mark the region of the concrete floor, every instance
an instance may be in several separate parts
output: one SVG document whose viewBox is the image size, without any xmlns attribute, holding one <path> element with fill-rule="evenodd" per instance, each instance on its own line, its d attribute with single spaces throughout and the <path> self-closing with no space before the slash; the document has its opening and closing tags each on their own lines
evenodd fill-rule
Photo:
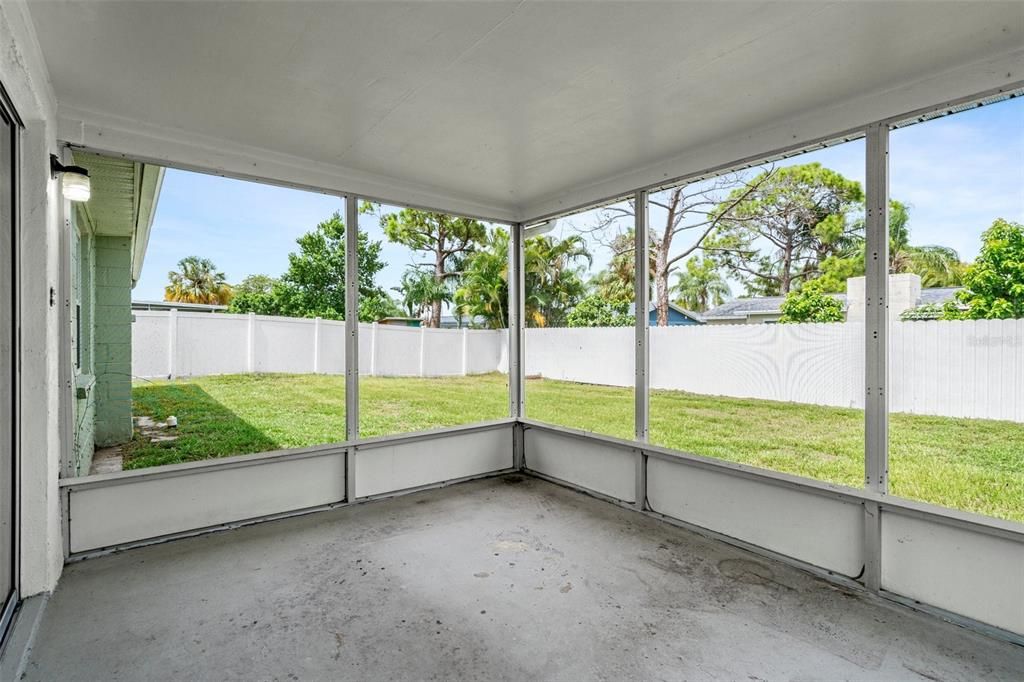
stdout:
<svg viewBox="0 0 1024 682">
<path fill-rule="evenodd" d="M 514 679 L 947 680 L 1020 679 L 1024 673 L 1024 648 L 998 642 L 910 610 L 879 603 L 771 561 L 533 478 L 508 476 L 130 551 L 68 566 L 48 606 L 28 667 L 28 680 L 251 680 Z"/>
</svg>

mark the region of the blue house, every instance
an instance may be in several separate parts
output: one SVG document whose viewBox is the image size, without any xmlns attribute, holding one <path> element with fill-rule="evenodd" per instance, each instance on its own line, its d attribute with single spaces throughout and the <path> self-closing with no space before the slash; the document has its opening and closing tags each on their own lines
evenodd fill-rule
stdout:
<svg viewBox="0 0 1024 682">
<path fill-rule="evenodd" d="M 705 323 L 703 319 L 699 314 L 680 307 L 670 302 L 668 313 L 668 326 L 700 325 Z M 654 303 L 649 303 L 649 323 L 652 327 L 657 325 L 657 311 Z M 629 308 L 629 314 L 633 316 L 635 309 L 635 305 L 631 304 Z"/>
</svg>

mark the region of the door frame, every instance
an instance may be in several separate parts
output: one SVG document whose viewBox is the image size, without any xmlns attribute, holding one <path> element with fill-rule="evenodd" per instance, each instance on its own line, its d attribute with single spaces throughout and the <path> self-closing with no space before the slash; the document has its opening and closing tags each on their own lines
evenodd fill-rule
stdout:
<svg viewBox="0 0 1024 682">
<path fill-rule="evenodd" d="M 12 403 L 11 407 L 12 443 L 11 481 L 13 489 L 11 516 L 12 529 L 11 582 L 12 589 L 10 595 L 0 595 L 0 600 L 11 597 L 6 603 L 0 601 L 0 652 L 6 643 L 15 611 L 20 601 L 21 515 L 20 447 L 21 443 L 21 322 L 20 280 L 21 273 L 20 248 L 21 218 L 21 136 L 24 124 L 4 86 L 0 82 L 0 117 L 10 122 L 12 140 L 11 206 L 12 230 L 11 236 L 12 284 L 11 300 L 12 322 Z"/>
</svg>

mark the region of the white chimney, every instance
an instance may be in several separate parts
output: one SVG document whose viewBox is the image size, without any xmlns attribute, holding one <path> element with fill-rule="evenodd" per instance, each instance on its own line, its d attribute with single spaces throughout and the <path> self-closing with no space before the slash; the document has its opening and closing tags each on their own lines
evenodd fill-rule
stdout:
<svg viewBox="0 0 1024 682">
<path fill-rule="evenodd" d="M 921 278 L 914 273 L 889 275 L 889 290 L 888 295 L 890 320 L 898 320 L 901 313 L 908 309 L 915 307 L 921 296 Z M 866 294 L 865 285 L 865 276 L 848 278 L 847 283 L 847 321 L 863 321 L 865 317 Z"/>
</svg>

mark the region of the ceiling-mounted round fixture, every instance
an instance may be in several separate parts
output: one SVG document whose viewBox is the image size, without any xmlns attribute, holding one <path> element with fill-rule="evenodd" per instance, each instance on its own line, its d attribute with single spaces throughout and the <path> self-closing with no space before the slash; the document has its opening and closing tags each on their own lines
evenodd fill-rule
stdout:
<svg viewBox="0 0 1024 682">
<path fill-rule="evenodd" d="M 61 164 L 56 155 L 50 155 L 51 167 L 51 177 L 55 178 L 61 174 L 62 195 L 67 199 L 74 202 L 83 202 L 88 201 L 91 195 L 91 185 L 88 171 L 85 167 L 71 165 L 67 166 Z"/>
</svg>

